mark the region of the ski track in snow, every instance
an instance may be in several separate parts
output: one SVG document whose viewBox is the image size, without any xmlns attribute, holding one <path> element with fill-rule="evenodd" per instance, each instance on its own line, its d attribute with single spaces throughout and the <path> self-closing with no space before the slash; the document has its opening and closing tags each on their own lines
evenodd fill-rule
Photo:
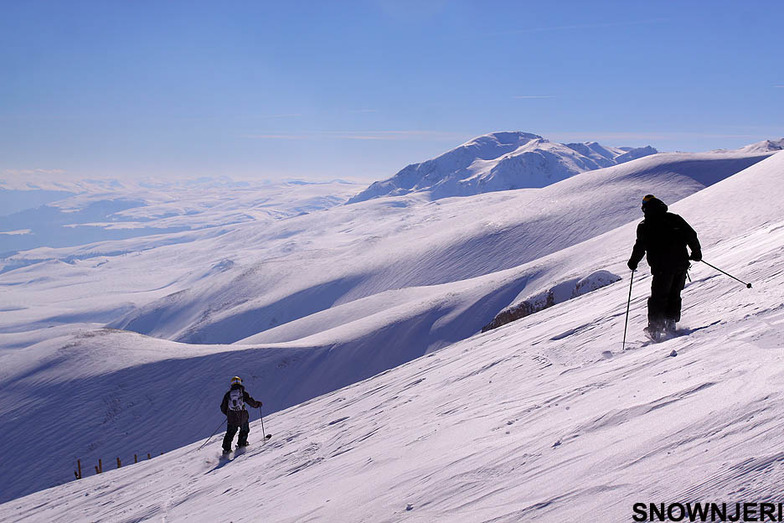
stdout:
<svg viewBox="0 0 784 523">
<path fill-rule="evenodd" d="M 633 242 L 633 227 L 625 227 L 535 261 L 575 271 L 597 264 L 624 275 L 624 280 L 485 333 L 474 335 L 347 387 L 315 397 L 304 382 L 297 394 L 309 401 L 285 403 L 281 377 L 323 379 L 320 369 L 333 348 L 330 344 L 310 350 L 290 344 L 266 344 L 266 348 L 186 345 L 90 326 L 75 336 L 68 328 L 54 328 L 60 338 L 35 344 L 40 361 L 30 362 L 19 348 L 3 355 L 16 374 L 2 376 L 3 418 L 19 422 L 18 400 L 35 401 L 58 429 L 85 443 L 95 436 L 73 427 L 73 413 L 61 412 L 72 380 L 84 387 L 72 405 L 98 406 L 104 421 L 97 437 L 122 438 L 114 419 L 134 420 L 148 431 L 160 430 L 179 441 L 176 449 L 153 459 L 8 501 L 0 505 L 0 521 L 86 520 L 99 521 L 185 520 L 280 521 L 528 521 L 629 520 L 633 502 L 778 502 L 784 474 L 784 399 L 781 392 L 784 327 L 783 193 L 780 182 L 784 158 L 781 154 L 681 201 L 671 209 L 687 218 L 700 233 L 706 260 L 754 284 L 750 290 L 703 264 L 695 264 L 685 291 L 681 335 L 654 345 L 642 336 L 650 277 L 643 266 L 635 279 L 626 351 L 621 345 L 629 280 L 621 268 Z M 253 367 L 248 382 L 251 395 L 280 402 L 263 421 L 273 438 L 264 444 L 260 422 L 253 421 L 248 452 L 218 467 L 219 432 L 204 449 L 168 424 L 165 414 L 201 418 L 197 430 L 206 437 L 221 417 L 213 414 L 231 368 Z M 123 388 L 152 392 L 163 383 L 167 391 L 185 391 L 173 406 L 187 412 L 167 413 L 154 396 L 147 405 L 128 405 Z M 16 453 L 5 477 L 20 475 L 40 453 Z M 67 440 L 51 452 L 59 467 L 73 467 Z M 56 401 L 35 396 L 36 389 L 61 392 Z M 10 433 L 11 439 L 26 438 L 29 427 Z M 219 375 L 220 383 L 202 383 L 210 372 Z M 90 394 L 114 388 L 114 394 L 90 398 Z M 145 440 L 138 434 L 127 444 L 141 446 Z M 12 456 L 5 442 L 2 457 Z"/>
</svg>

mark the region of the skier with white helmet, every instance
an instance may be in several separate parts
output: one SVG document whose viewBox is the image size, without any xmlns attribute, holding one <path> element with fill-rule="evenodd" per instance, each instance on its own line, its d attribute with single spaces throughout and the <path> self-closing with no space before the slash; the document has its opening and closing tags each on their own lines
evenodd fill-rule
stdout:
<svg viewBox="0 0 784 523">
<path fill-rule="evenodd" d="M 231 380 L 231 386 L 224 396 L 221 405 L 221 412 L 227 416 L 227 430 L 223 442 L 223 450 L 225 454 L 231 452 L 231 445 L 234 437 L 239 429 L 239 434 L 237 445 L 237 449 L 247 446 L 248 443 L 247 438 L 250 432 L 249 423 L 249 414 L 244 405 L 247 404 L 254 408 L 258 408 L 262 406 L 262 402 L 256 400 L 250 396 L 243 386 L 242 379 L 238 376 L 234 376 Z"/>
</svg>

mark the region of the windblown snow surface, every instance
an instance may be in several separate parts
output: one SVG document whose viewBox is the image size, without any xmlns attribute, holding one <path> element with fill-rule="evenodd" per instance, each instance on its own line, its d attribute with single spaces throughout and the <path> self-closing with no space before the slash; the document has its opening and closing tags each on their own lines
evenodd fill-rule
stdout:
<svg viewBox="0 0 784 523">
<path fill-rule="evenodd" d="M 634 502 L 780 502 L 784 477 L 782 372 L 784 205 L 784 153 L 764 158 L 734 153 L 654 155 L 611 168 L 584 173 L 548 187 L 432 202 L 415 197 L 381 198 L 266 224 L 237 224 L 224 234 L 207 234 L 187 244 L 165 244 L 160 238 L 124 240 L 121 256 L 114 242 L 45 252 L 49 259 L 2 273 L 0 392 L 2 521 L 184 521 L 530 521 L 629 521 Z M 630 273 L 625 267 L 639 216 L 639 197 L 652 191 L 699 231 L 705 260 L 753 284 L 752 290 L 703 264 L 695 265 L 685 292 L 680 336 L 656 345 L 642 341 L 649 280 L 644 263 L 634 280 L 627 345 L 621 348 Z M 219 461 L 219 435 L 199 449 L 223 418 L 217 408 L 230 376 L 241 374 L 250 393 L 265 402 L 264 430 L 273 436 L 263 445 L 259 411 L 253 412 L 250 450 L 228 463 Z M 530 295 L 601 269 L 621 276 L 623 280 L 480 335 L 478 331 L 503 309 Z M 155 458 L 113 471 L 116 456 L 126 464 L 150 451 Z M 82 460 L 85 479 L 71 481 L 77 458 Z M 105 473 L 90 471 L 102 457 Z M 143 240 L 149 249 L 136 253 L 134 246 Z M 14 261 L 41 255 L 24 251 Z"/>
</svg>

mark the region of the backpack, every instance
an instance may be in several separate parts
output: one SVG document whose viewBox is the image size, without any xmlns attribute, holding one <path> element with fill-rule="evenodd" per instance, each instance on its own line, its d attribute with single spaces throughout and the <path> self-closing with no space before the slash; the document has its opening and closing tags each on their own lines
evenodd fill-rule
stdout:
<svg viewBox="0 0 784 523">
<path fill-rule="evenodd" d="M 228 409 L 234 411 L 240 411 L 244 410 L 244 390 L 241 388 L 238 388 L 230 390 L 229 395 Z"/>
</svg>

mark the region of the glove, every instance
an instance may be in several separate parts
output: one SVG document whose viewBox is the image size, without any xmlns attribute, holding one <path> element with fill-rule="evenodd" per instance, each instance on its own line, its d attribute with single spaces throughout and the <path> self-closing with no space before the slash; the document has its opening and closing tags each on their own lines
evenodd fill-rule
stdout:
<svg viewBox="0 0 784 523">
<path fill-rule="evenodd" d="M 702 254 L 700 250 L 694 250 L 696 251 L 692 251 L 690 256 L 689 257 L 690 260 L 696 261 L 698 262 L 702 260 Z"/>
<path fill-rule="evenodd" d="M 632 271 L 636 271 L 637 267 L 637 263 L 636 263 L 631 260 L 630 259 L 627 263 L 628 268 Z"/>
</svg>

